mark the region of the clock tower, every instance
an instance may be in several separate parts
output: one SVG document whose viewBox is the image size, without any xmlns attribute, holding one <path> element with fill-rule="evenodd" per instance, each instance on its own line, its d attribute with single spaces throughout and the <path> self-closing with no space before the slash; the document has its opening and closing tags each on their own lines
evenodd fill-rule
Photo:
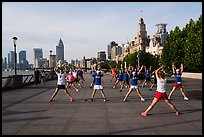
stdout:
<svg viewBox="0 0 204 137">
<path fill-rule="evenodd" d="M 138 29 L 137 36 L 135 38 L 133 46 L 130 48 L 132 48 L 131 53 L 133 53 L 140 50 L 143 51 L 145 51 L 145 49 L 149 44 L 150 40 L 149 36 L 147 36 L 146 26 L 144 22 L 143 18 L 140 18 L 138 25 Z"/>
</svg>

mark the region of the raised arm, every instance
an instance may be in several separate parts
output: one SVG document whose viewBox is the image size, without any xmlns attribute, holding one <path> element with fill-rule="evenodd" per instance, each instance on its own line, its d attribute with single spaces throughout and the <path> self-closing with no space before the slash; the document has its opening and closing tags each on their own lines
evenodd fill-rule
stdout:
<svg viewBox="0 0 204 137">
<path fill-rule="evenodd" d="M 58 71 L 57 65 L 54 69 L 55 73 L 59 72 Z"/>
<path fill-rule="evenodd" d="M 145 74 L 147 71 L 147 70 L 146 66 L 144 66 Z"/>
<path fill-rule="evenodd" d="M 130 74 L 127 70 L 128 77 L 130 78 Z"/>
<path fill-rule="evenodd" d="M 153 75 L 154 74 L 157 69 L 156 68 L 156 70 L 154 70 L 151 74 Z M 158 68 L 159 70 L 160 69 L 164 66 L 162 66 Z"/>
<path fill-rule="evenodd" d="M 183 71 L 183 63 L 181 63 L 180 68 L 182 74 Z"/>
<path fill-rule="evenodd" d="M 156 70 L 155 71 L 156 78 L 158 78 L 158 71 L 164 66 L 162 66 Z"/>
<path fill-rule="evenodd" d="M 65 64 L 62 64 L 62 68 L 63 67 L 65 72 L 67 72 L 67 68 Z"/>
<path fill-rule="evenodd" d="M 138 76 L 139 75 L 144 66 L 143 64 L 141 68 L 138 72 Z"/>
<path fill-rule="evenodd" d="M 150 72 L 151 72 L 152 66 L 150 66 L 149 71 Z"/>
<path fill-rule="evenodd" d="M 176 68 L 174 64 L 172 64 L 172 69 L 174 74 L 175 72 L 175 70 Z"/>
</svg>

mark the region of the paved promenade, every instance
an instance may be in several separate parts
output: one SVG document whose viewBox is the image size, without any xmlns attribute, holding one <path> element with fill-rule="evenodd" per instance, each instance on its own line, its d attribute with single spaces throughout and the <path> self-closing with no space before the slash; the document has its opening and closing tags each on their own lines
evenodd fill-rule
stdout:
<svg viewBox="0 0 204 137">
<path fill-rule="evenodd" d="M 155 94 L 155 91 L 149 91 L 149 86 L 143 87 L 139 84 L 141 93 L 147 101 L 141 102 L 139 97 L 136 94 L 136 92 L 132 92 L 126 102 L 122 101 L 128 89 L 123 89 L 123 91 L 119 93 L 119 86 L 115 89 L 112 88 L 113 84 L 110 80 L 110 76 L 103 76 L 104 87 L 104 91 L 108 100 L 107 102 L 104 102 L 99 91 L 96 93 L 95 100 L 91 102 L 84 100 L 90 98 L 92 91 L 89 87 L 92 78 L 89 74 L 85 74 L 85 83 L 83 83 L 83 88 L 77 92 L 71 88 L 68 90 L 75 100 L 75 102 L 70 102 L 69 99 L 61 89 L 56 97 L 54 102 L 49 103 L 48 101 L 53 93 L 56 86 L 56 80 L 50 81 L 42 85 L 32 85 L 19 89 L 2 92 L 2 134 L 5 135 L 80 135 L 78 134 L 85 135 L 202 135 L 202 80 L 191 79 L 183 78 L 184 89 L 186 92 L 187 97 L 189 97 L 189 101 L 184 100 L 179 90 L 176 90 L 172 97 L 171 103 L 172 102 L 182 114 L 176 117 L 175 113 L 164 101 L 160 100 L 150 112 L 148 117 L 141 117 L 140 112 L 144 111 L 150 104 Z M 167 85 L 168 95 L 172 87 L 174 83 L 170 82 Z"/>
</svg>

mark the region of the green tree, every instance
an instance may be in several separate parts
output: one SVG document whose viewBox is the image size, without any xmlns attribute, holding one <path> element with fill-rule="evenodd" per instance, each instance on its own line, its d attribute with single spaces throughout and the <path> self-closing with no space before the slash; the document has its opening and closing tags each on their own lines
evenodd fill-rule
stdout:
<svg viewBox="0 0 204 137">
<path fill-rule="evenodd" d="M 182 63 L 183 63 L 184 57 L 184 53 L 183 48 L 184 42 L 183 44 L 184 39 L 182 35 L 182 32 L 178 26 L 176 26 L 174 30 L 170 31 L 170 34 L 166 39 L 164 43 L 163 49 L 160 62 L 163 64 L 165 69 L 167 73 L 171 73 L 171 68 L 172 64 L 179 65 Z"/>
<path fill-rule="evenodd" d="M 184 49 L 185 55 L 184 62 L 185 70 L 191 72 L 202 72 L 202 14 L 196 22 L 191 19 L 187 25 L 186 26 L 184 30 L 184 31 L 186 34 L 186 38 L 184 44 Z"/>
<path fill-rule="evenodd" d="M 123 60 L 123 64 L 125 61 L 126 63 L 131 65 L 132 66 L 136 67 L 137 63 L 137 52 L 136 52 L 132 54 L 128 54 Z"/>
<path fill-rule="evenodd" d="M 159 62 L 159 57 L 157 56 L 155 56 L 149 53 L 147 53 L 143 51 L 142 50 L 139 54 L 139 60 L 140 66 L 144 65 L 147 66 L 148 69 L 151 65 L 152 67 L 152 69 L 154 69 L 158 68 Z M 127 55 L 124 59 L 123 62 L 123 66 L 125 61 L 127 64 L 128 65 L 129 64 L 135 67 L 138 65 L 138 56 L 137 58 L 138 52 L 135 52 L 135 53 Z"/>
<path fill-rule="evenodd" d="M 162 54 L 159 62 L 165 66 L 165 71 L 168 73 L 172 72 L 171 71 L 171 65 L 174 64 L 179 67 L 181 63 L 184 63 L 184 71 L 197 72 L 201 72 L 202 70 L 202 14 L 197 21 L 190 20 L 188 24 L 181 30 L 177 25 L 174 30 L 170 31 L 169 35 L 166 39 L 164 43 Z"/>
</svg>

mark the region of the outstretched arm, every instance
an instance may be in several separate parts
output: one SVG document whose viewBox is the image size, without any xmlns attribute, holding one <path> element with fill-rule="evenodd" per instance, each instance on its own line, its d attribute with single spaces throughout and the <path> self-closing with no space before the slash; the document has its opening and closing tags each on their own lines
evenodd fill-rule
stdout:
<svg viewBox="0 0 204 137">
<path fill-rule="evenodd" d="M 109 65 L 109 66 L 111 69 L 113 68 Z"/>
</svg>

